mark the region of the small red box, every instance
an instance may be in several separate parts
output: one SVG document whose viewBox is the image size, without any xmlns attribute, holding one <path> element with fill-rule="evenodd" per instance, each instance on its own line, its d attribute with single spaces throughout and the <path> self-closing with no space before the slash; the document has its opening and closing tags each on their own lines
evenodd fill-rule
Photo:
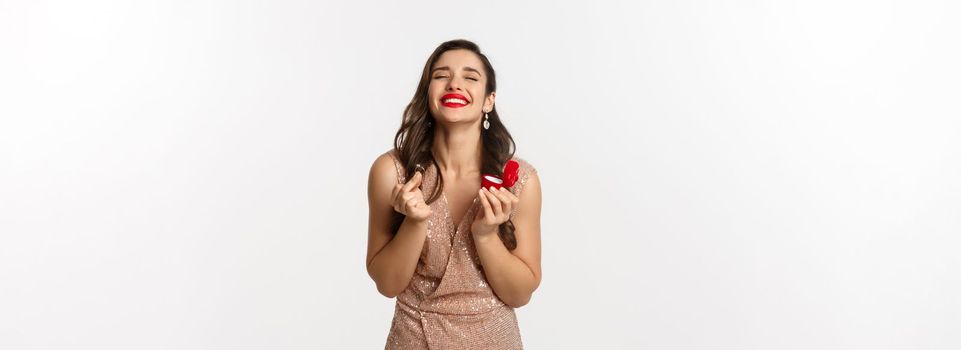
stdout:
<svg viewBox="0 0 961 350">
<path fill-rule="evenodd" d="M 492 186 L 497 189 L 504 187 L 510 188 L 515 184 L 518 179 L 519 164 L 513 160 L 509 160 L 505 166 L 503 173 L 504 174 L 503 178 L 490 174 L 482 174 L 482 187 L 488 189 Z"/>
</svg>

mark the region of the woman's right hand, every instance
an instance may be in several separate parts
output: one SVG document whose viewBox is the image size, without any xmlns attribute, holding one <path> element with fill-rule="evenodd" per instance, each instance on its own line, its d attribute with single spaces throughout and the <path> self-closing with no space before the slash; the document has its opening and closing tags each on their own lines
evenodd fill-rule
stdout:
<svg viewBox="0 0 961 350">
<path fill-rule="evenodd" d="M 392 191 L 392 205 L 395 211 L 405 215 L 409 218 L 418 221 L 426 220 L 431 215 L 432 211 L 430 207 L 425 203 L 422 192 L 419 188 L 422 182 L 422 172 L 418 171 L 408 182 L 402 185 L 397 183 Z"/>
</svg>

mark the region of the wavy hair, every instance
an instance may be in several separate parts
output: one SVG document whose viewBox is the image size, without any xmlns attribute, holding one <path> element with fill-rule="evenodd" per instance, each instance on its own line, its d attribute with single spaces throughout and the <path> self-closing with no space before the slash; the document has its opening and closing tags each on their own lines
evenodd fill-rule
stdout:
<svg viewBox="0 0 961 350">
<path fill-rule="evenodd" d="M 442 42 L 429 57 L 423 69 L 420 81 L 412 99 L 403 112 L 401 125 L 395 136 L 394 149 L 401 163 L 405 166 L 407 179 L 414 175 L 420 165 L 433 166 L 438 177 L 432 190 L 424 201 L 429 204 L 439 199 L 443 192 L 444 180 L 431 149 L 435 125 L 430 114 L 428 93 L 431 69 L 443 53 L 452 50 L 462 49 L 470 51 L 477 55 L 483 64 L 487 79 L 485 87 L 485 97 L 496 91 L 496 76 L 492 64 L 475 43 L 462 39 Z M 481 132 L 482 154 L 480 170 L 482 174 L 491 174 L 502 176 L 503 169 L 507 161 L 513 158 L 516 146 L 512 137 L 502 122 L 495 107 L 488 113 L 489 128 Z M 498 236 L 509 250 L 514 250 L 517 246 L 513 223 L 509 220 L 499 226 Z M 391 232 L 396 233 L 406 216 L 395 211 L 392 219 Z"/>
</svg>

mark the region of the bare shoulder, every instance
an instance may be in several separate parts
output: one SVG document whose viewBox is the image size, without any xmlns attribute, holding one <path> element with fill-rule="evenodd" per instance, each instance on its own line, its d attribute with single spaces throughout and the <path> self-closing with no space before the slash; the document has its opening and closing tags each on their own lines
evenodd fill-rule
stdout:
<svg viewBox="0 0 961 350">
<path fill-rule="evenodd" d="M 511 189 L 519 200 L 515 208 L 512 220 L 515 227 L 515 237 L 518 245 L 511 253 L 526 263 L 534 275 L 534 290 L 540 285 L 541 277 L 541 210 L 542 206 L 541 187 L 539 178 L 536 169 L 528 162 L 521 158 L 513 157 L 519 164 L 519 180 Z"/>
<path fill-rule="evenodd" d="M 369 170 L 368 189 L 369 219 L 368 224 L 368 243 L 366 261 L 369 274 L 372 261 L 376 255 L 391 239 L 392 235 L 390 230 L 391 218 L 394 212 L 391 202 L 391 194 L 398 181 L 396 166 L 390 152 L 385 152 L 377 157 L 373 162 Z"/>
<path fill-rule="evenodd" d="M 516 190 L 515 195 L 517 195 L 523 202 L 535 204 L 535 206 L 539 211 L 541 196 L 541 185 L 539 177 L 535 170 L 531 170 L 530 172 L 522 176 L 518 181 L 518 185 L 514 186 Z"/>
<path fill-rule="evenodd" d="M 378 198 L 385 199 L 389 196 L 394 185 L 399 184 L 397 166 L 391 152 L 393 151 L 387 151 L 376 158 L 373 162 L 370 168 L 368 185 L 369 199 L 373 201 Z"/>
</svg>

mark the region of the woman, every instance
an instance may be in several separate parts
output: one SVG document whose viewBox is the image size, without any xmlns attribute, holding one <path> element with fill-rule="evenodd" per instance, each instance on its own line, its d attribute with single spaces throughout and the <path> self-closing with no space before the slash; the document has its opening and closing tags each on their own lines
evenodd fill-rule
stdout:
<svg viewBox="0 0 961 350">
<path fill-rule="evenodd" d="M 522 344 L 514 309 L 526 304 L 541 281 L 540 254 L 540 185 L 535 169 L 527 162 L 514 156 L 514 142 L 494 107 L 496 86 L 495 73 L 489 61 L 474 43 L 464 40 L 452 40 L 441 44 L 427 60 L 414 97 L 406 108 L 393 148 L 376 159 L 370 169 L 368 189 L 369 223 L 367 270 L 382 295 L 398 298 L 385 349 L 521 349 Z M 520 164 L 517 182 L 511 188 L 481 188 L 481 174 L 503 175 L 503 169 L 510 159 Z"/>
</svg>

